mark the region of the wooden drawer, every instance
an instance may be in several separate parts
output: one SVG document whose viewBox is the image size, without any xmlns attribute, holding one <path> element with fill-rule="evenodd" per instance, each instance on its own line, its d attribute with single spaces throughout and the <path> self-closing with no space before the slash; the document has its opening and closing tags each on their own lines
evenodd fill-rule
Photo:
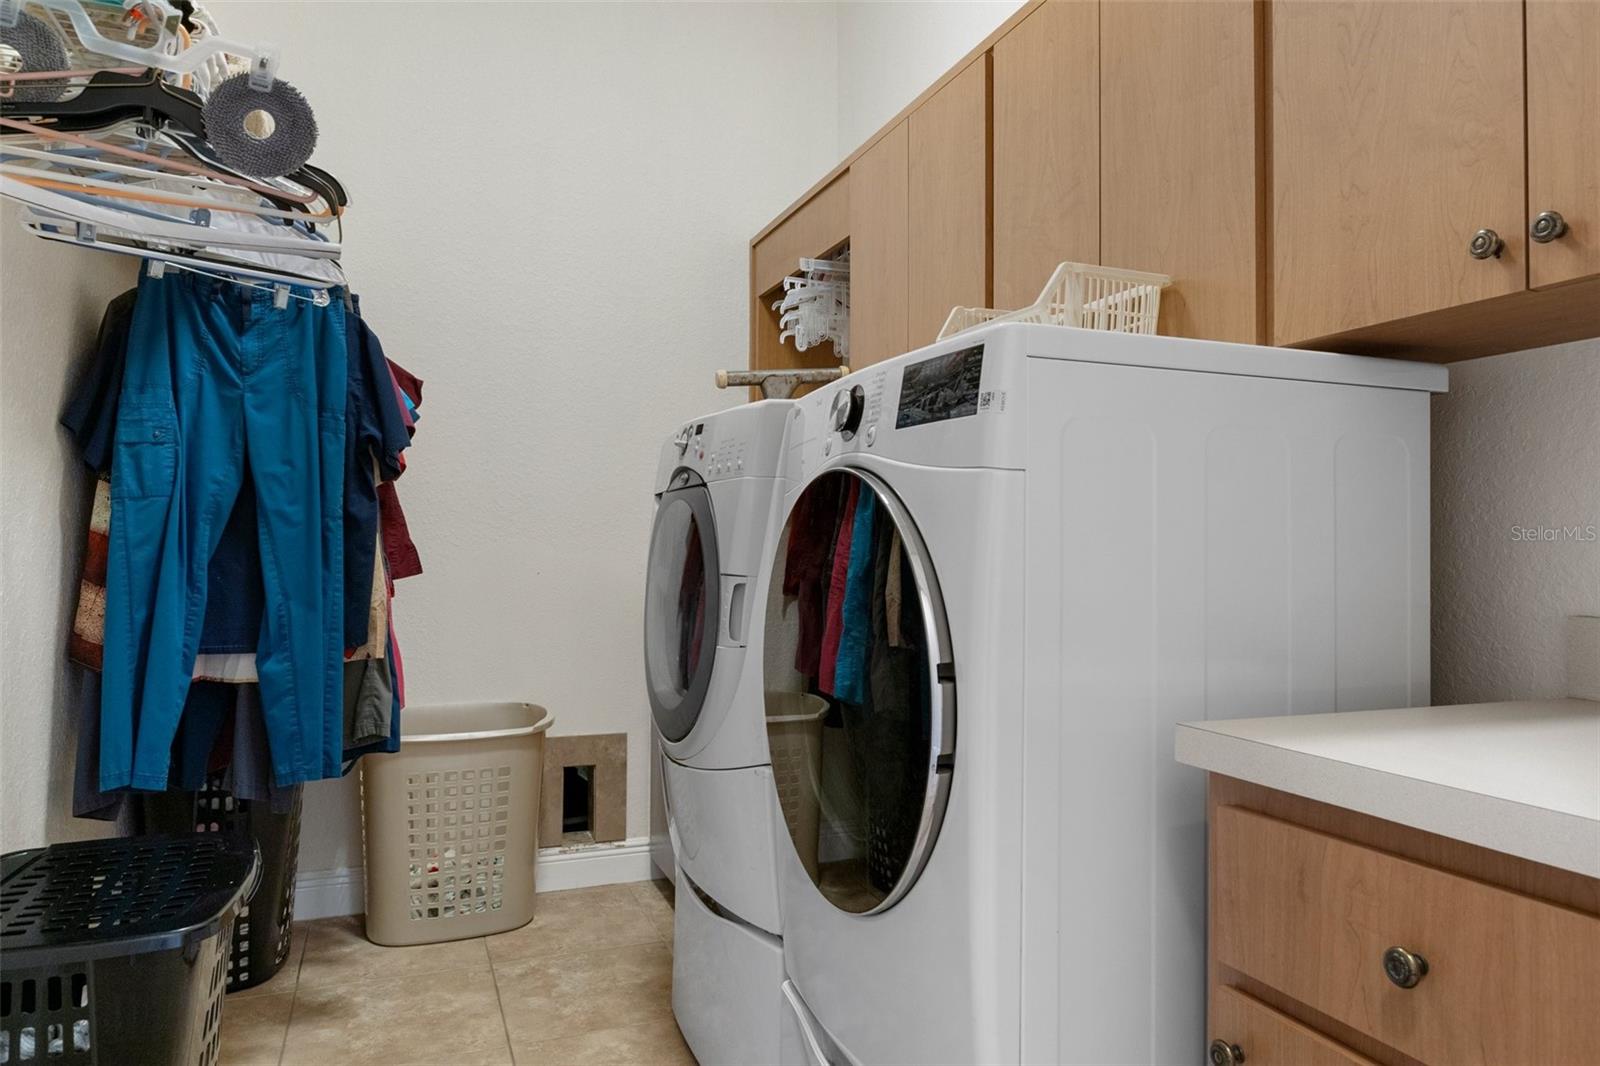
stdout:
<svg viewBox="0 0 1600 1066">
<path fill-rule="evenodd" d="M 1466 1066 L 1600 1063 L 1600 919 L 1232 806 L 1220 806 L 1213 818 L 1215 960 L 1422 1062 Z M 1429 970 L 1413 988 L 1401 988 L 1385 974 L 1384 952 L 1398 945 L 1425 958 Z"/>
<path fill-rule="evenodd" d="M 1210 1039 L 1236 1050 L 1237 1061 L 1253 1066 L 1375 1066 L 1371 1061 L 1234 988 L 1220 985 L 1212 991 Z M 1220 1065 L 1229 1061 L 1226 1053 L 1211 1055 L 1211 1061 Z"/>
</svg>

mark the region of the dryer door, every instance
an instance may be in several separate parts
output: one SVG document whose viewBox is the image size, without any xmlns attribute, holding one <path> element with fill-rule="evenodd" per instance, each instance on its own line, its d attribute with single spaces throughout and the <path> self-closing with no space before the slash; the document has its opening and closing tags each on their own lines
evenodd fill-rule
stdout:
<svg viewBox="0 0 1600 1066">
<path fill-rule="evenodd" d="M 798 497 L 780 540 L 767 598 L 764 671 L 769 748 L 780 807 L 798 858 L 823 896 L 847 913 L 875 913 L 889 908 L 911 890 L 934 848 L 944 814 L 955 760 L 955 687 L 953 657 L 937 580 L 921 538 L 903 505 L 879 477 L 861 470 L 838 467 L 817 477 Z"/>
<path fill-rule="evenodd" d="M 692 471 L 680 469 L 659 501 L 648 559 L 644 646 L 648 693 L 657 728 L 666 740 L 676 742 L 687 736 L 697 722 L 705 701 L 717 648 L 719 617 L 719 566 L 711 500 L 704 482 Z"/>
</svg>

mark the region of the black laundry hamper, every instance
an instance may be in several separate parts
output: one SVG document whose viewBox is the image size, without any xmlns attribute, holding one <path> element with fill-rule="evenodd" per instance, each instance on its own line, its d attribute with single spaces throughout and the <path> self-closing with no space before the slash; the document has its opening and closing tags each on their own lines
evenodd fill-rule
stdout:
<svg viewBox="0 0 1600 1066">
<path fill-rule="evenodd" d="M 268 981 L 282 966 L 290 952 L 303 792 L 297 788 L 289 812 L 274 814 L 267 803 L 237 799 L 223 785 L 222 774 L 209 775 L 204 788 L 196 792 L 174 791 L 144 796 L 144 828 L 151 833 L 224 833 L 255 841 L 262 861 L 259 882 L 253 896 L 248 896 L 233 929 L 226 978 L 226 990 L 233 993 Z"/>
<path fill-rule="evenodd" d="M 0 978 L 0 1061 L 58 1064 L 213 1066 L 217 1061 L 230 936 L 237 914 L 258 878 L 259 863 L 253 843 L 228 834 L 192 834 L 83 841 L 0 856 L 0 945 L 5 963 Z"/>
</svg>

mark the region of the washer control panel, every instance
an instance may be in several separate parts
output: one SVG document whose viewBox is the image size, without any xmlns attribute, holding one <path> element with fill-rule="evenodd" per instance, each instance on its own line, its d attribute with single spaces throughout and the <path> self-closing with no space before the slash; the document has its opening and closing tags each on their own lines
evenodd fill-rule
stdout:
<svg viewBox="0 0 1600 1066">
<path fill-rule="evenodd" d="M 748 438 L 740 434 L 718 433 L 714 426 L 704 421 L 686 423 L 673 438 L 673 443 L 680 452 L 682 465 L 699 470 L 706 480 L 744 475 L 749 445 Z"/>
</svg>

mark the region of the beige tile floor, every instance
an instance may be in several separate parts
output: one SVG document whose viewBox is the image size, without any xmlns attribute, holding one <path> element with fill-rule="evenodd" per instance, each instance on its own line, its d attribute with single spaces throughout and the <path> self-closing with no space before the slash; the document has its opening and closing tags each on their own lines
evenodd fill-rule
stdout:
<svg viewBox="0 0 1600 1066">
<path fill-rule="evenodd" d="M 694 1066 L 677 1028 L 670 1007 L 672 910 L 669 884 L 660 881 L 540 894 L 532 923 L 513 932 L 469 940 L 404 948 L 381 948 L 364 939 L 360 917 L 298 923 L 290 958 L 270 982 L 227 997 L 223 1018 L 222 1066 L 307 1066 L 523 1064 L 638 1064 L 642 1066 Z"/>
</svg>

